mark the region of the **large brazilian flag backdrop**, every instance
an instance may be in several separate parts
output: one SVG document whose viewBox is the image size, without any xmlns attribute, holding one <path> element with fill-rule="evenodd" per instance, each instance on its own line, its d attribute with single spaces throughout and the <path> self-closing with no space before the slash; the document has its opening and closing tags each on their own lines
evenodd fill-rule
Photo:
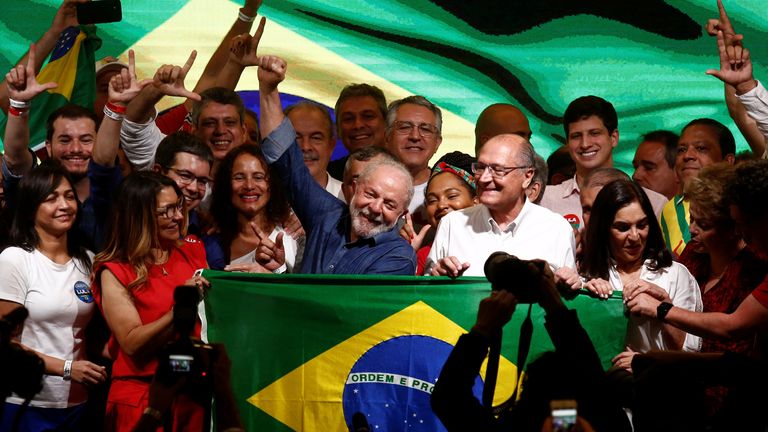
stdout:
<svg viewBox="0 0 768 432">
<path fill-rule="evenodd" d="M 429 398 L 443 365 L 459 336 L 469 330 L 475 321 L 479 301 L 490 293 L 490 285 L 484 278 L 378 277 L 315 275 L 255 275 L 209 271 L 203 274 L 212 284 L 206 299 L 207 336 L 210 341 L 224 343 L 231 357 L 233 387 L 247 431 L 345 431 L 351 424 L 351 418 L 357 411 L 365 415 L 373 431 L 446 431 L 430 409 Z M 620 292 L 603 301 L 582 294 L 565 304 L 576 310 L 606 367 L 612 357 L 623 350 L 626 322 Z M 509 398 L 515 387 L 518 337 L 528 306 L 519 304 L 511 322 L 505 327 L 495 399 L 497 405 Z M 533 328 L 530 361 L 553 346 L 543 326 L 543 311 L 535 305 L 532 310 Z M 472 389 L 480 399 L 485 373 L 484 365 Z"/>
<path fill-rule="evenodd" d="M 690 119 L 703 116 L 718 118 L 736 131 L 723 103 L 723 86 L 703 71 L 718 64 L 714 40 L 703 33 L 701 24 L 717 14 L 715 0 L 578 0 L 475 0 L 266 0 L 260 11 L 269 21 L 261 52 L 284 55 L 291 65 L 283 91 L 333 106 L 339 90 L 350 82 L 370 82 L 382 88 L 389 100 L 412 94 L 423 94 L 441 106 L 445 113 L 444 141 L 438 153 L 454 150 L 473 151 L 473 124 L 482 108 L 493 102 L 509 102 L 520 106 L 532 121 L 533 145 L 545 157 L 563 140 L 559 117 L 570 100 L 585 94 L 596 94 L 613 102 L 619 112 L 621 140 L 615 158 L 619 167 L 628 170 L 640 134 L 658 128 L 678 130 Z M 200 52 L 189 79 L 192 86 L 219 41 L 233 22 L 242 3 L 228 0 L 127 0 L 123 2 L 124 19 L 122 23 L 100 25 L 99 34 L 104 43 L 96 58 L 112 54 L 125 59 L 128 48 L 136 49 L 140 77 L 151 77 L 158 66 L 165 63 L 182 64 L 193 48 Z M 46 29 L 61 0 L 18 0 L 0 2 L 1 71 L 7 70 Z M 725 5 L 738 32 L 743 33 L 756 63 L 756 77 L 765 79 L 768 74 L 768 9 L 764 0 L 725 0 Z M 255 71 L 246 72 L 237 90 L 256 90 Z M 746 143 L 739 137 L 739 149 L 746 149 Z M 166 100 L 164 107 L 179 102 Z"/>
</svg>

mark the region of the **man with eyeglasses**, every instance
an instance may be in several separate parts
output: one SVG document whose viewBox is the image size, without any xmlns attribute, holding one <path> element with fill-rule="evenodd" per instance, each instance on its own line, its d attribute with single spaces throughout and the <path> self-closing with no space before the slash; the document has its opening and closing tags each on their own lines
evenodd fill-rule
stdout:
<svg viewBox="0 0 768 432">
<path fill-rule="evenodd" d="M 181 190 L 184 197 L 185 206 L 188 212 L 188 233 L 194 235 L 201 236 L 201 221 L 197 209 L 206 192 L 206 188 L 211 181 L 210 173 L 214 159 L 210 149 L 200 138 L 185 132 L 176 132 L 163 139 L 157 148 L 153 170 L 162 174 L 175 181 Z"/>
<path fill-rule="evenodd" d="M 406 166 L 413 178 L 414 188 L 414 195 L 408 207 L 408 211 L 411 215 L 414 229 L 417 233 L 428 222 L 424 202 L 425 190 L 431 171 L 429 164 L 430 160 L 437 150 L 442 140 L 441 132 L 442 122 L 441 110 L 423 96 L 416 95 L 407 97 L 393 102 L 388 106 L 387 119 L 386 149 Z"/>
<path fill-rule="evenodd" d="M 484 276 L 484 262 L 494 252 L 503 251 L 525 260 L 536 259 L 545 259 L 554 270 L 564 266 L 573 268 L 575 264 L 575 242 L 572 228 L 562 217 L 529 201 L 525 192 L 534 177 L 534 151 L 528 140 L 518 135 L 504 134 L 493 137 L 479 148 L 477 162 L 472 165 L 480 204 L 462 210 L 454 211 L 443 217 L 439 225 L 426 267 L 425 274 L 436 276 Z"/>
<path fill-rule="evenodd" d="M 613 168 L 613 151 L 619 142 L 618 117 L 613 104 L 602 98 L 590 95 L 577 98 L 568 105 L 563 117 L 564 130 L 566 137 L 566 147 L 576 166 L 576 172 L 573 178 L 556 185 L 552 185 L 546 188 L 541 205 L 564 216 L 576 230 L 584 226 L 580 198 L 580 191 L 588 175 L 597 168 Z M 663 206 L 667 199 L 662 195 L 649 189 L 644 189 L 650 200 L 656 215 L 660 215 Z"/>
</svg>

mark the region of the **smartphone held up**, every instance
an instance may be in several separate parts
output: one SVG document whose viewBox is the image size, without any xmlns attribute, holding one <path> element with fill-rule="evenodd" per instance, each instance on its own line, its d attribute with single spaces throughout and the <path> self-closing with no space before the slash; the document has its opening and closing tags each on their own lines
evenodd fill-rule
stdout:
<svg viewBox="0 0 768 432">
<path fill-rule="evenodd" d="M 82 25 L 103 23 L 118 22 L 122 20 L 121 0 L 96 0 L 83 3 L 78 3 L 76 6 L 77 17 L 78 23 Z"/>
</svg>

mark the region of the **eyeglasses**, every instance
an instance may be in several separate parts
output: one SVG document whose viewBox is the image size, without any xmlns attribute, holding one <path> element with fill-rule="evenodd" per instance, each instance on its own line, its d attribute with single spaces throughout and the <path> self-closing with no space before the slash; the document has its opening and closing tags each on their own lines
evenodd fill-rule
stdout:
<svg viewBox="0 0 768 432">
<path fill-rule="evenodd" d="M 156 209 L 156 215 L 160 217 L 164 217 L 168 219 L 172 219 L 177 213 L 183 214 L 184 204 L 183 200 L 181 200 L 174 205 L 170 205 L 165 207 L 161 207 Z"/>
<path fill-rule="evenodd" d="M 519 169 L 525 169 L 532 168 L 529 166 L 517 166 L 507 167 L 494 164 L 488 165 L 480 162 L 476 162 L 471 164 L 471 169 L 476 179 L 479 179 L 486 170 L 490 170 L 491 176 L 494 178 L 502 178 L 513 171 Z"/>
<path fill-rule="evenodd" d="M 402 135 L 406 135 L 410 134 L 413 129 L 417 128 L 418 132 L 421 137 L 430 137 L 437 133 L 438 131 L 436 127 L 430 124 L 425 123 L 415 124 L 409 121 L 395 121 L 392 127 L 396 133 Z"/>
<path fill-rule="evenodd" d="M 211 179 L 204 177 L 195 177 L 191 172 L 184 170 L 180 170 L 170 167 L 165 167 L 167 170 L 172 171 L 179 177 L 179 182 L 185 186 L 190 184 L 196 181 L 199 190 L 206 190 L 207 186 L 211 181 Z"/>
</svg>

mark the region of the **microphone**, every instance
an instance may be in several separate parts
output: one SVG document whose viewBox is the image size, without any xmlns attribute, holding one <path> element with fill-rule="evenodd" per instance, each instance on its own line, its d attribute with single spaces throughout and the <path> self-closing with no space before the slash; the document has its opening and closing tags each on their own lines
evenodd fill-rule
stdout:
<svg viewBox="0 0 768 432">
<path fill-rule="evenodd" d="M 352 432 L 370 432 L 370 428 L 368 423 L 365 417 L 365 415 L 360 412 L 355 412 L 352 417 Z"/>
</svg>

